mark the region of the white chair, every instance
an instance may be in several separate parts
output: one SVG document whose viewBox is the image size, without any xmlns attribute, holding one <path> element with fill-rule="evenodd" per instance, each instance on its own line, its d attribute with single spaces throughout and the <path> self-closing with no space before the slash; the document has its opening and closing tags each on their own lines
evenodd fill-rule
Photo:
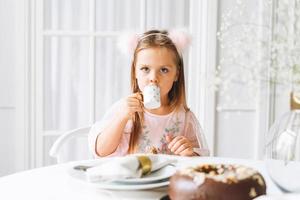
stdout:
<svg viewBox="0 0 300 200">
<path fill-rule="evenodd" d="M 51 147 L 49 154 L 52 157 L 56 158 L 57 163 L 62 163 L 70 161 L 89 159 L 93 158 L 93 157 L 88 148 L 88 134 L 91 127 L 89 126 L 87 127 L 83 127 L 71 130 L 64 133 L 60 136 L 58 138 Z"/>
</svg>

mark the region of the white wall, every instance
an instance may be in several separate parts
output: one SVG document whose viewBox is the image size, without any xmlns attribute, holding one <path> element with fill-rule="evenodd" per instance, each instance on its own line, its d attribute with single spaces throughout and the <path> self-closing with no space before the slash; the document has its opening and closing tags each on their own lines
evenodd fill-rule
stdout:
<svg viewBox="0 0 300 200">
<path fill-rule="evenodd" d="M 15 54 L 15 22 L 14 1 L 10 0 L 0 0 L 0 25 L 1 29 L 0 34 L 0 176 L 14 172 L 16 168 L 15 163 L 15 153 L 17 153 L 15 150 L 15 118 L 16 114 L 15 110 L 15 88 L 16 84 L 15 75 L 16 71 L 15 70 L 16 59 Z"/>
</svg>

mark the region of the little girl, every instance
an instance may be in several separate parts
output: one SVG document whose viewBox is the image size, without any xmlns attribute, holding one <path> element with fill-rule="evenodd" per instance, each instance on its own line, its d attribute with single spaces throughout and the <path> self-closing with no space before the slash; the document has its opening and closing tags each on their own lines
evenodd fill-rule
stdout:
<svg viewBox="0 0 300 200">
<path fill-rule="evenodd" d="M 193 113 L 187 108 L 185 93 L 184 72 L 182 55 L 182 51 L 186 45 L 188 36 L 182 32 L 178 32 L 174 31 L 169 33 L 165 31 L 151 30 L 138 37 L 133 38 L 130 42 L 133 46 L 133 57 L 131 71 L 131 82 L 132 94 L 122 99 L 113 105 L 101 121 L 95 123 L 92 127 L 89 134 L 89 144 L 92 151 L 96 157 L 113 156 L 121 156 L 133 153 L 148 153 L 152 152 L 185 156 L 208 156 L 209 153 L 203 133 L 198 121 Z M 148 109 L 144 107 L 142 94 L 145 87 L 150 84 L 155 85 L 159 87 L 161 104 L 160 108 Z"/>
</svg>

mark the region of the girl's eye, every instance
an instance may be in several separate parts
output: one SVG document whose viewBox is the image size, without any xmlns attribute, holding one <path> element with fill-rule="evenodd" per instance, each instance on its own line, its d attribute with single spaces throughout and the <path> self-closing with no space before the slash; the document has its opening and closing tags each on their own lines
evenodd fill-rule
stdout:
<svg viewBox="0 0 300 200">
<path fill-rule="evenodd" d="M 141 67 L 140 70 L 144 72 L 149 72 L 149 68 L 147 67 Z"/>
<path fill-rule="evenodd" d="M 169 69 L 167 68 L 162 68 L 161 71 L 163 73 L 168 73 L 169 71 Z"/>
</svg>

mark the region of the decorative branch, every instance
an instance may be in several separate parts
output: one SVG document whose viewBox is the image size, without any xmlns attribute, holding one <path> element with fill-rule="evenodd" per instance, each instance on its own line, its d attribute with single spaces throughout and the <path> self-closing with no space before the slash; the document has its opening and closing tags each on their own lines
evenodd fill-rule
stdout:
<svg viewBox="0 0 300 200">
<path fill-rule="evenodd" d="M 273 4 L 271 0 L 264 3 L 264 12 L 258 15 L 273 16 L 275 20 L 272 26 L 270 22 L 264 23 L 258 23 L 255 14 L 251 15 L 247 12 L 247 8 L 246 1 L 237 0 L 232 8 L 225 12 L 221 19 L 220 31 L 217 34 L 221 51 L 219 63 L 215 75 L 216 79 L 214 84 L 220 95 L 224 95 L 228 102 L 232 102 L 233 97 L 228 94 L 235 86 L 241 86 L 246 90 L 250 92 L 249 96 L 253 97 L 261 88 L 261 83 L 266 82 L 277 85 L 286 90 L 295 90 L 300 91 L 300 0 L 287 0 L 279 1 L 274 13 L 271 12 Z"/>
</svg>

